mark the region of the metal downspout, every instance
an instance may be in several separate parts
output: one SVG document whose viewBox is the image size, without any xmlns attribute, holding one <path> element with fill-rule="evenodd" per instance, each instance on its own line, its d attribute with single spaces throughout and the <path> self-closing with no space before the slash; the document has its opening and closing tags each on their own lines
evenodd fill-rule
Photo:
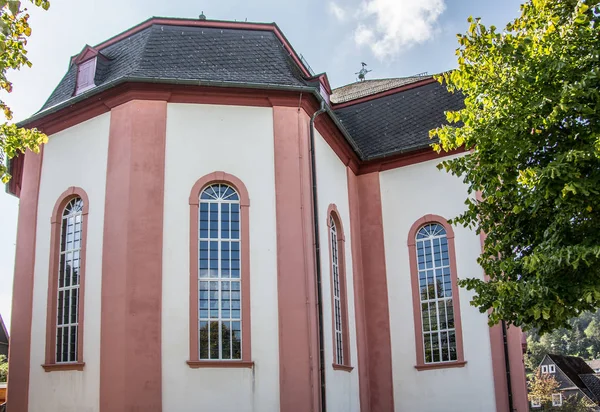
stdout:
<svg viewBox="0 0 600 412">
<path fill-rule="evenodd" d="M 514 409 L 513 404 L 513 399 L 511 377 L 510 367 L 508 343 L 506 323 L 503 319 L 502 323 L 503 341 L 505 360 L 505 364 L 507 387 L 509 408 L 509 412 L 513 412 Z"/>
<path fill-rule="evenodd" d="M 322 280 L 321 271 L 320 246 L 317 189 L 316 169 L 316 165 L 314 145 L 314 126 L 315 120 L 318 116 L 326 111 L 325 104 L 321 100 L 321 106 L 319 110 L 313 114 L 310 120 L 310 156 L 311 168 L 312 194 L 314 229 L 315 249 L 315 261 L 317 296 L 317 308 L 319 335 L 319 354 L 320 376 L 321 398 L 321 412 L 326 412 L 326 393 L 325 370 L 325 357 L 324 348 L 322 294 L 321 286 Z"/>
</svg>

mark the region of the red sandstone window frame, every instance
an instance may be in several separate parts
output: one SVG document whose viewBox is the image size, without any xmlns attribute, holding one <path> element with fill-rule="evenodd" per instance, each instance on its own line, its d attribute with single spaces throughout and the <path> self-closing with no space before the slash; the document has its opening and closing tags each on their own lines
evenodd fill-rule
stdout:
<svg viewBox="0 0 600 412">
<path fill-rule="evenodd" d="M 464 367 L 467 363 L 464 359 L 459 293 L 457 282 L 456 251 L 455 246 L 455 237 L 453 229 L 446 219 L 441 216 L 432 214 L 428 214 L 417 220 L 410 229 L 408 236 L 408 246 L 412 294 L 415 337 L 416 353 L 416 362 L 415 369 L 422 370 Z M 416 234 L 425 224 L 436 223 L 444 227 L 448 243 L 448 248 L 450 263 L 450 273 L 452 285 L 452 297 L 454 314 L 457 358 L 455 361 L 431 363 L 425 363 L 425 357 L 423 345 L 423 333 L 419 285 L 419 280 L 416 250 Z"/>
<path fill-rule="evenodd" d="M 249 211 L 250 201 L 247 189 L 243 182 L 235 176 L 218 170 L 202 177 L 193 186 L 189 197 L 190 213 L 190 295 L 189 330 L 190 348 L 188 366 L 192 368 L 252 368 L 254 364 L 251 355 L 251 325 L 250 302 L 250 288 Z M 199 318 L 198 273 L 199 251 L 198 239 L 200 194 L 208 186 L 220 183 L 230 185 L 237 191 L 240 198 L 240 205 L 241 275 L 242 343 L 242 360 L 199 360 L 198 328 Z"/>
<path fill-rule="evenodd" d="M 353 368 L 351 365 L 351 360 L 349 330 L 348 314 L 346 269 L 345 248 L 345 238 L 344 231 L 339 212 L 335 204 L 330 204 L 328 208 L 327 217 L 328 246 L 329 252 L 330 292 L 331 297 L 332 329 L 333 369 L 350 372 Z M 334 298 L 333 259 L 331 231 L 329 224 L 331 218 L 336 225 L 337 237 L 338 265 L 340 288 L 340 297 L 342 321 L 342 341 L 343 363 L 336 363 L 337 344 L 336 339 Z"/>
<path fill-rule="evenodd" d="M 82 371 L 84 367 L 84 331 L 85 281 L 86 257 L 88 225 L 89 201 L 87 194 L 81 187 L 70 187 L 60 195 L 54 207 L 51 218 L 51 229 L 47 310 L 45 362 L 42 366 L 46 372 L 71 370 Z M 70 201 L 78 197 L 83 201 L 80 261 L 80 278 L 78 310 L 77 352 L 77 362 L 56 363 L 56 342 L 57 316 L 58 272 L 59 262 L 62 215 L 65 208 Z"/>
</svg>

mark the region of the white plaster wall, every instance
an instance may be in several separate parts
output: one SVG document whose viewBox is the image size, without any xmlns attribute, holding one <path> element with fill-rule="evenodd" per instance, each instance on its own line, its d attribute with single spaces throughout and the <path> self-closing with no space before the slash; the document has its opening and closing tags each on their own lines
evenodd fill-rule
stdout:
<svg viewBox="0 0 600 412">
<path fill-rule="evenodd" d="M 315 131 L 315 145 L 317 176 L 317 187 L 319 207 L 319 231 L 321 247 L 322 291 L 324 314 L 324 333 L 327 400 L 327 410 L 333 412 L 351 412 L 360 410 L 356 337 L 351 242 L 348 189 L 346 167 L 320 134 Z M 328 219 L 327 212 L 330 204 L 336 204 L 341 219 L 345 236 L 346 290 L 347 294 L 351 365 L 355 368 L 350 372 L 333 369 L 332 365 L 334 361 L 332 303 L 331 286 L 331 270 Z"/>
<path fill-rule="evenodd" d="M 456 216 L 464 210 L 464 201 L 467 195 L 466 187 L 458 178 L 436 168 L 438 159 L 380 173 L 390 316 L 395 407 L 397 411 L 451 411 L 462 412 L 495 410 L 495 403 L 489 334 L 486 315 L 469 305 L 471 293 L 461 289 L 459 293 L 462 325 L 464 356 L 467 362 L 466 367 L 420 371 L 415 370 L 416 359 L 415 336 L 409 260 L 407 242 L 409 230 L 415 221 L 427 214 L 436 214 L 448 219 Z M 477 234 L 460 226 L 454 226 L 458 278 L 473 277 L 483 278 L 483 269 L 475 262 L 480 252 L 480 240 Z"/>
<path fill-rule="evenodd" d="M 169 104 L 167 111 L 163 268 L 162 363 L 163 412 L 208 411 L 246 411 L 267 412 L 279 410 L 279 366 L 277 272 L 273 118 L 272 108 L 185 104 Z M 199 178 L 215 171 L 223 171 L 234 175 L 243 181 L 248 190 L 250 199 L 250 251 L 252 359 L 255 363 L 254 369 L 190 369 L 185 362 L 189 357 L 189 196 L 193 185 Z"/>
<path fill-rule="evenodd" d="M 110 114 L 104 114 L 50 136 L 44 148 L 39 197 L 34 277 L 29 401 L 29 411 L 34 412 L 90 412 L 99 410 L 101 291 L 102 251 L 106 176 Z M 47 294 L 48 289 L 51 217 L 54 206 L 60 195 L 71 186 L 78 186 L 85 190 L 89 198 L 87 246 L 85 269 L 84 330 L 84 340 L 83 359 L 85 366 L 83 371 L 63 371 L 45 372 L 41 366 L 45 362 Z"/>
</svg>

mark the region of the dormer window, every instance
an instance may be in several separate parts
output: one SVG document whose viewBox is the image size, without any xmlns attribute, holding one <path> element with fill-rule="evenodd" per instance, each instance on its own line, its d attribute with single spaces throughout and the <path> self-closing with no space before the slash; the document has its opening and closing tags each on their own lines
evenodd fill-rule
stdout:
<svg viewBox="0 0 600 412">
<path fill-rule="evenodd" d="M 96 70 L 96 64 L 97 58 L 93 57 L 92 59 L 86 61 L 79 64 L 77 70 L 77 84 L 76 95 L 81 93 L 94 87 L 95 85 L 94 81 Z"/>
<path fill-rule="evenodd" d="M 90 46 L 85 46 L 78 56 L 73 58 L 73 62 L 76 66 L 76 83 L 74 95 L 80 94 L 96 86 L 98 82 L 102 81 L 98 79 L 105 70 L 108 63 L 110 60 L 96 49 Z"/>
</svg>

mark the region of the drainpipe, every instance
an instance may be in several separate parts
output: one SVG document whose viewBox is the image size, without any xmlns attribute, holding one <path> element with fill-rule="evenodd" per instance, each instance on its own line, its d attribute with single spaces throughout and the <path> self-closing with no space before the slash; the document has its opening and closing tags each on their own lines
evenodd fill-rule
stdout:
<svg viewBox="0 0 600 412">
<path fill-rule="evenodd" d="M 320 251 L 319 218 L 317 191 L 316 166 L 314 143 L 314 126 L 315 120 L 318 116 L 326 111 L 325 104 L 322 100 L 321 105 L 319 110 L 313 114 L 310 120 L 310 153 L 313 209 L 315 250 L 315 261 L 317 296 L 317 310 L 319 334 L 319 353 L 320 375 L 321 403 L 321 412 L 326 412 L 326 393 L 325 370 L 325 356 L 324 349 L 322 292 L 321 287 L 322 281 Z"/>
<path fill-rule="evenodd" d="M 502 323 L 503 341 L 505 360 L 505 364 L 507 387 L 508 395 L 509 411 L 513 412 L 513 399 L 510 368 L 509 356 L 508 343 L 506 323 L 503 319 Z"/>
</svg>

